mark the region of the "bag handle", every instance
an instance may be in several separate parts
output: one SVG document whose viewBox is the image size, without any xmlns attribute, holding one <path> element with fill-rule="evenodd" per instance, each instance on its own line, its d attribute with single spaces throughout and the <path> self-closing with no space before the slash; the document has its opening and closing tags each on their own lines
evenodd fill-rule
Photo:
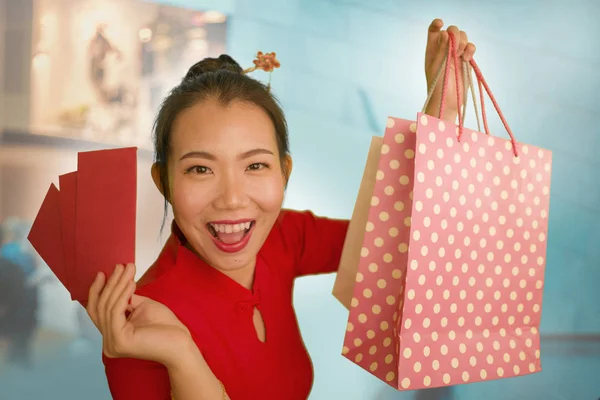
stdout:
<svg viewBox="0 0 600 400">
<path fill-rule="evenodd" d="M 472 96 L 477 122 L 478 130 L 481 131 L 481 127 L 475 92 L 471 75 L 471 66 L 465 61 L 463 61 L 463 67 L 465 87 L 465 93 L 467 93 L 470 89 Z M 442 74 L 445 70 L 448 55 L 446 54 L 441 65 L 436 74 L 432 83 L 429 88 L 427 97 L 420 113 L 425 113 Z M 466 96 L 463 105 L 463 114 L 466 114 L 468 100 L 468 96 Z M 442 105 L 440 103 L 440 112 L 439 117 L 441 120 Z"/>
<path fill-rule="evenodd" d="M 486 133 L 490 135 L 487 121 L 487 117 L 485 111 L 484 99 L 482 85 L 490 98 L 502 122 L 510 137 L 514 155 L 518 158 L 517 144 L 513 134 L 504 116 L 480 70 L 474 59 L 469 62 L 475 72 L 478 83 L 480 94 L 482 109 L 482 115 L 484 122 Z M 454 62 L 455 70 L 455 80 L 457 96 L 457 104 L 461 104 L 461 98 L 459 88 L 458 57 L 456 55 L 456 42 L 453 34 L 449 32 L 448 59 Z M 445 106 L 445 101 L 448 85 L 448 75 L 450 72 L 450 63 L 448 62 L 445 67 L 446 71 L 445 75 L 444 84 L 442 91 L 442 96 L 440 114 L 440 119 L 443 118 L 443 114 Z M 459 143 L 463 132 L 464 124 L 464 119 L 459 106 L 458 108 L 459 129 L 458 138 Z"/>
</svg>

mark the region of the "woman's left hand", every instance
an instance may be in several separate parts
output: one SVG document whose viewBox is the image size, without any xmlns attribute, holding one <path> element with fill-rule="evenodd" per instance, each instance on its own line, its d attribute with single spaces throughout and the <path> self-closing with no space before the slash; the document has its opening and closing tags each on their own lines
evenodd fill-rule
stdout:
<svg viewBox="0 0 600 400">
<path fill-rule="evenodd" d="M 444 25 L 442 19 L 435 19 L 429 27 L 425 59 L 425 69 L 427 84 L 427 88 L 429 88 L 443 62 L 444 58 L 448 53 L 449 39 L 449 31 L 455 39 L 455 47 L 459 61 L 463 60 L 468 62 L 473 56 L 476 50 L 475 44 L 469 42 L 467 33 L 454 26 L 447 27 L 447 30 L 441 30 Z M 444 120 L 455 122 L 458 112 L 458 107 L 455 78 L 455 67 L 453 62 L 451 64 L 448 90 L 446 94 Z M 439 113 L 441 102 L 443 80 L 441 77 L 437 84 L 432 97 L 425 113 L 439 118 Z M 459 87 L 461 99 L 464 99 L 464 86 L 462 83 L 462 71 L 459 71 L 460 80 Z"/>
</svg>

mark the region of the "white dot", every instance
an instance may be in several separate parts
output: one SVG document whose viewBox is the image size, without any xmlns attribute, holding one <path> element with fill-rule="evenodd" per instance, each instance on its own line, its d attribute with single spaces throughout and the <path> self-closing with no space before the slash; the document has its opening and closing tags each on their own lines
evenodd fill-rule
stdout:
<svg viewBox="0 0 600 400">
<path fill-rule="evenodd" d="M 463 142 L 463 149 L 465 152 L 469 152 L 470 148 L 469 144 L 467 143 L 469 142 L 465 142 L 464 144 Z"/>
<path fill-rule="evenodd" d="M 395 120 L 391 118 L 388 118 L 387 120 L 387 124 L 386 124 L 388 128 L 390 128 L 394 127 L 395 123 Z"/>
<path fill-rule="evenodd" d="M 420 122 L 422 125 L 426 126 L 428 123 L 428 119 L 426 115 L 421 115 Z"/>
</svg>

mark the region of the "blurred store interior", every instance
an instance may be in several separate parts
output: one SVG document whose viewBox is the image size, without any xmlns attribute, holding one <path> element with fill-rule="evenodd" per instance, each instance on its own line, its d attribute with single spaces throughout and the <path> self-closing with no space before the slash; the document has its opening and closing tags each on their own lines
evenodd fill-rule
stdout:
<svg viewBox="0 0 600 400">
<path fill-rule="evenodd" d="M 153 160 L 151 132 L 156 111 L 163 98 L 193 64 L 205 57 L 228 53 L 245 66 L 250 66 L 257 51 L 276 52 L 283 66 L 270 76 L 272 89 L 281 102 L 289 123 L 294 169 L 284 206 L 312 210 L 317 214 L 343 218 L 351 217 L 371 137 L 384 134 L 386 117 L 414 118 L 426 97 L 423 59 L 428 25 L 436 16 L 467 31 L 477 47 L 477 60 L 518 139 L 553 151 L 553 176 L 542 324 L 542 372 L 534 375 L 416 392 L 397 392 L 340 355 L 348 313 L 331 295 L 334 276 L 307 277 L 298 281 L 294 299 L 301 328 L 316 371 L 311 400 L 457 399 L 592 400 L 600 397 L 600 202 L 600 124 L 600 2 L 592 0 L 539 0 L 480 2 L 465 0 L 430 0 L 419 2 L 404 0 L 152 0 L 0 0 L 0 222 L 4 230 L 23 239 L 27 232 L 51 183 L 58 185 L 57 176 L 77 169 L 77 152 L 96 149 L 138 146 L 137 271 L 140 276 L 158 255 L 169 229 L 160 234 L 164 201 L 151 180 L 150 169 Z M 36 320 L 23 329 L 25 360 L 12 358 L 10 341 L 0 335 L 0 399 L 73 399 L 104 400 L 110 398 L 101 361 L 101 339 L 82 308 L 75 302 L 40 258 L 27 289 Z M 498 117 L 490 116 L 490 129 L 499 136 L 506 136 Z M 465 124 L 475 129 L 475 120 L 471 112 Z M 269 74 L 256 73 L 266 83 Z"/>
</svg>

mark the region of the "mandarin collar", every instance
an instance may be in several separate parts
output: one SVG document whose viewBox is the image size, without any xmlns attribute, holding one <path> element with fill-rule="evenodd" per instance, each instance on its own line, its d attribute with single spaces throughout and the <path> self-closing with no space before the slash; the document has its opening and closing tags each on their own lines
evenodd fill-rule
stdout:
<svg viewBox="0 0 600 400">
<path fill-rule="evenodd" d="M 248 289 L 208 264 L 185 246 L 187 241 L 174 220 L 172 221 L 172 233 L 169 246 L 176 255 L 174 268 L 182 272 L 181 276 L 190 284 L 197 288 L 220 298 L 226 301 L 235 303 L 235 307 L 239 311 L 253 310 L 254 307 L 260 305 L 261 295 L 260 285 L 261 273 L 261 264 L 260 257 L 257 257 L 252 291 Z"/>
</svg>

